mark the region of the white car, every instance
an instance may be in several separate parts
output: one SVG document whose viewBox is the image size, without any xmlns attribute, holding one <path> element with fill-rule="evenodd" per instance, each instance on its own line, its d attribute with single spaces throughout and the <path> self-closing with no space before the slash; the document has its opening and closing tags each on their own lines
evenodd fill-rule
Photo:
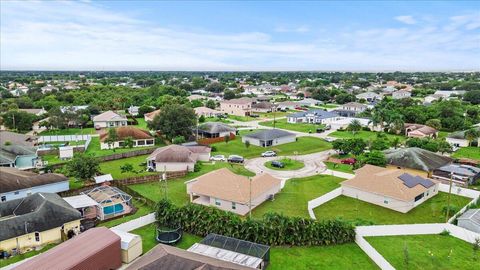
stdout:
<svg viewBox="0 0 480 270">
<path fill-rule="evenodd" d="M 226 160 L 224 155 L 215 155 L 209 158 L 211 159 L 209 160 L 214 161 L 224 161 Z"/>
<path fill-rule="evenodd" d="M 263 153 L 260 155 L 263 157 L 273 157 L 277 155 L 276 152 L 272 151 L 267 151 Z"/>
</svg>

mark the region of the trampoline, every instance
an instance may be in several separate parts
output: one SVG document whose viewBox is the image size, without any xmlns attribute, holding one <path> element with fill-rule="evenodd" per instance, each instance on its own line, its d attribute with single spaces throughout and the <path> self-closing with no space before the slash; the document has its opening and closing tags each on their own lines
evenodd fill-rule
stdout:
<svg viewBox="0 0 480 270">
<path fill-rule="evenodd" d="M 161 228 L 157 227 L 156 232 L 156 238 L 157 242 L 164 244 L 169 244 L 169 245 L 177 243 L 181 238 L 182 236 L 182 230 L 179 228 L 175 229 L 167 228 Z"/>
</svg>

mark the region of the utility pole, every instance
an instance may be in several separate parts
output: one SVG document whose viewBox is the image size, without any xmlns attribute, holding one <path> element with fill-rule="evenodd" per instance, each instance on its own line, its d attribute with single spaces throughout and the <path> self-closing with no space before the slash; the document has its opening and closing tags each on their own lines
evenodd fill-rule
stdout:
<svg viewBox="0 0 480 270">
<path fill-rule="evenodd" d="M 276 112 L 275 99 L 273 102 L 273 108 L 272 106 L 273 110 L 273 129 L 275 129 L 276 121 Z"/>
<path fill-rule="evenodd" d="M 453 176 L 453 170 L 450 174 L 449 186 L 449 190 L 447 202 L 446 220 L 445 222 L 448 223 L 450 210 L 451 193 L 452 188 Z"/>
<path fill-rule="evenodd" d="M 252 203 L 252 199 L 251 201 L 252 195 L 252 181 L 251 177 L 248 177 L 249 183 L 249 218 L 251 218 L 251 213 L 252 207 L 251 209 Z"/>
</svg>

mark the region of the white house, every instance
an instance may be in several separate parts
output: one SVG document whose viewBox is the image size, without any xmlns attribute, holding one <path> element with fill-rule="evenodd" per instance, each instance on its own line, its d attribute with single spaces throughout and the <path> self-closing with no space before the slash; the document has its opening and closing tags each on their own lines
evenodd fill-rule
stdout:
<svg viewBox="0 0 480 270">
<path fill-rule="evenodd" d="M 328 124 L 336 121 L 341 119 L 343 118 L 336 113 L 322 110 L 310 110 L 308 111 L 304 111 L 291 114 L 287 115 L 287 122 L 290 123 L 302 123 L 323 124 Z"/>
<path fill-rule="evenodd" d="M 69 179 L 63 175 L 54 173 L 38 174 L 32 172 L 19 170 L 20 169 L 5 167 L 0 167 L 0 201 L 3 202 L 26 197 L 34 193 L 41 192 L 55 193 L 69 190 Z"/>
<path fill-rule="evenodd" d="M 396 91 L 392 93 L 392 98 L 395 99 L 402 99 L 411 97 L 411 92 L 404 90 L 398 90 L 400 91 Z"/>
<path fill-rule="evenodd" d="M 137 116 L 139 112 L 139 108 L 140 108 L 139 106 L 135 106 L 131 105 L 128 109 L 128 112 L 130 115 Z"/>
<path fill-rule="evenodd" d="M 469 146 L 469 142 L 465 137 L 465 132 L 467 131 L 460 131 L 452 133 L 451 133 L 446 137 L 446 141 L 450 144 L 455 147 L 465 147 Z M 477 146 L 480 147 L 480 138 L 477 138 Z M 480 127 L 479 127 L 474 128 L 480 132 Z"/>
<path fill-rule="evenodd" d="M 125 146 L 125 141 L 127 138 L 131 138 L 133 142 L 133 147 L 141 147 L 154 146 L 155 140 L 148 131 L 144 130 L 131 126 L 126 126 L 122 127 L 119 127 L 115 129 L 117 136 L 117 138 L 115 142 L 108 144 L 108 131 L 100 135 L 100 147 L 103 151 L 103 149 L 110 149 L 117 148 Z"/>
<path fill-rule="evenodd" d="M 126 117 L 122 115 L 120 115 L 112 111 L 107 111 L 105 112 L 94 117 L 93 116 L 93 121 L 95 128 L 107 128 L 114 127 L 127 126 L 128 122 Z"/>
<path fill-rule="evenodd" d="M 358 114 L 366 110 L 367 109 L 367 105 L 355 102 L 348 102 L 350 103 L 343 104 L 334 110 L 334 112 L 341 116 L 346 117 L 354 117 Z"/>
<path fill-rule="evenodd" d="M 194 146 L 172 145 L 162 147 L 155 150 L 147 159 L 147 167 L 149 170 L 153 170 L 161 172 L 164 171 L 194 171 L 194 166 L 197 161 L 210 161 L 210 156 L 211 148 L 204 146 Z"/>
<path fill-rule="evenodd" d="M 261 146 L 262 147 L 267 147 L 279 145 L 287 143 L 296 142 L 296 134 L 292 133 L 282 130 L 274 129 L 269 129 L 261 131 L 255 133 L 249 134 L 242 136 L 242 141 L 244 144 L 247 140 L 251 145 Z"/>
</svg>

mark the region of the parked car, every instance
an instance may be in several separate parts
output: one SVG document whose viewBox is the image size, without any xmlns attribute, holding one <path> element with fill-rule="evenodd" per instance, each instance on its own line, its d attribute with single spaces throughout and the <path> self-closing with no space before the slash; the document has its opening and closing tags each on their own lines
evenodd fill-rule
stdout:
<svg viewBox="0 0 480 270">
<path fill-rule="evenodd" d="M 343 164 L 354 165 L 356 163 L 356 159 L 354 158 L 348 158 L 341 160 L 342 165 Z"/>
<path fill-rule="evenodd" d="M 244 162 L 244 158 L 242 156 L 234 155 L 230 155 L 227 160 L 228 162 L 235 163 L 242 163 Z"/>
<path fill-rule="evenodd" d="M 260 116 L 257 114 L 250 114 L 250 117 L 257 118 Z"/>
<path fill-rule="evenodd" d="M 271 164 L 272 167 L 280 168 L 284 168 L 284 164 L 282 162 L 278 161 L 272 161 Z"/>
<path fill-rule="evenodd" d="M 273 157 L 277 155 L 275 151 L 267 151 L 265 152 L 264 152 L 260 155 L 263 157 Z"/>
<path fill-rule="evenodd" d="M 211 159 L 209 160 L 214 161 L 224 161 L 226 160 L 224 155 L 215 155 L 209 158 Z"/>
<path fill-rule="evenodd" d="M 325 130 L 330 130 L 331 128 L 331 124 L 330 126 L 329 124 L 325 126 Z"/>
</svg>

